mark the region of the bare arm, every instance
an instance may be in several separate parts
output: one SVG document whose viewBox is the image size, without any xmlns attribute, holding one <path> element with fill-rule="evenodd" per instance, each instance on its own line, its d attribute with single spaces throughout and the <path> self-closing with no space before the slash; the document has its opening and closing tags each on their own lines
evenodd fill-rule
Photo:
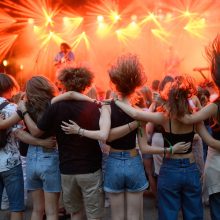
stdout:
<svg viewBox="0 0 220 220">
<path fill-rule="evenodd" d="M 56 139 L 54 137 L 50 137 L 46 139 L 42 139 L 34 137 L 32 135 L 25 131 L 21 129 L 17 129 L 15 132 L 16 137 L 23 142 L 28 144 L 41 146 L 47 148 L 52 148 L 56 147 Z"/>
<path fill-rule="evenodd" d="M 27 111 L 25 104 L 25 102 L 24 101 L 20 101 L 18 105 L 18 109 L 21 110 L 24 118 L 24 120 L 28 128 L 28 129 L 30 132 L 34 137 L 38 137 L 42 135 L 44 132 L 38 128 L 34 121 L 32 119 Z M 25 116 L 24 114 L 25 111 Z"/>
<path fill-rule="evenodd" d="M 172 147 L 172 154 L 178 153 L 182 153 L 187 151 L 189 148 L 191 144 L 191 143 L 180 142 L 175 144 L 174 146 L 167 148 L 151 146 L 147 144 L 147 138 L 145 130 L 145 126 L 144 123 L 140 129 L 142 130 L 142 131 L 138 133 L 138 143 L 142 153 L 153 154 L 170 154 Z"/>
<path fill-rule="evenodd" d="M 204 125 L 204 124 L 205 123 L 201 122 L 197 124 L 196 127 L 198 133 L 205 142 L 208 145 L 213 148 L 217 150 L 220 150 L 220 141 L 213 138 L 209 133 Z"/>
<path fill-rule="evenodd" d="M 76 100 L 87 101 L 94 102 L 94 100 L 83 94 L 73 91 L 69 91 L 67 92 L 66 92 L 53 98 L 51 101 L 51 104 L 61 101 L 68 100 Z"/>
<path fill-rule="evenodd" d="M 128 134 L 134 130 L 138 127 L 138 122 L 136 121 L 132 121 L 134 122 L 131 122 L 127 124 L 114 128 L 111 129 L 107 140 L 109 142 L 113 141 L 122 137 Z"/>
<path fill-rule="evenodd" d="M 214 116 L 217 112 L 218 108 L 216 104 L 212 103 L 211 103 L 207 105 L 197 112 L 194 113 L 190 115 L 191 114 L 188 114 L 183 117 L 179 119 L 182 123 L 187 124 L 192 124 L 200 122 L 205 120 L 212 116 Z"/>
<path fill-rule="evenodd" d="M 136 120 L 147 122 L 152 122 L 156 124 L 162 124 L 164 120 L 164 118 L 163 113 L 155 112 L 148 112 L 137 109 L 129 105 L 124 103 L 124 102 L 117 100 L 115 102 L 117 106 L 121 108 L 125 113 Z"/>
<path fill-rule="evenodd" d="M 2 119 L 0 116 L 0 129 L 6 129 L 11 127 L 15 124 L 19 122 L 21 119 L 17 113 L 15 113 L 13 114 L 9 117 L 5 119 Z"/>
</svg>

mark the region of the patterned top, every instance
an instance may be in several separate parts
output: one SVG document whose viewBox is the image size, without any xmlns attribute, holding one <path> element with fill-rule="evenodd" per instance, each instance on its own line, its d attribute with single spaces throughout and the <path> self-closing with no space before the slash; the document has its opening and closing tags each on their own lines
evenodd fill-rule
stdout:
<svg viewBox="0 0 220 220">
<path fill-rule="evenodd" d="M 15 124 L 15 125 L 7 130 L 7 136 L 8 134 L 7 142 L 6 146 L 4 148 L 0 149 L 0 172 L 6 171 L 11 169 L 20 164 L 21 163 L 20 156 L 19 148 L 18 142 L 15 136 L 13 131 L 14 131 L 17 129 L 22 127 L 21 125 L 17 124 Z M 3 109 L 1 111 L 5 116 L 5 118 L 7 118 L 11 116 L 14 112 L 16 112 L 17 107 L 16 104 L 10 103 Z M 0 104 L 7 100 L 6 99 L 1 97 L 0 98 Z"/>
</svg>

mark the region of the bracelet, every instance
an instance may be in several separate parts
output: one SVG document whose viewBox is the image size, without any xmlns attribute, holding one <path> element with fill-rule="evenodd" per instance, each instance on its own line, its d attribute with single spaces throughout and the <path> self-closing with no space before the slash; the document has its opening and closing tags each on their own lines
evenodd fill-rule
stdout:
<svg viewBox="0 0 220 220">
<path fill-rule="evenodd" d="M 165 159 L 166 155 L 166 148 L 164 147 L 163 156 Z"/>
<path fill-rule="evenodd" d="M 80 135 L 80 133 L 81 127 L 79 127 L 77 134 Z"/>
<path fill-rule="evenodd" d="M 172 156 L 173 152 L 173 147 L 174 146 L 170 145 L 170 153 Z"/>
<path fill-rule="evenodd" d="M 23 115 L 21 110 L 17 110 L 16 112 L 21 119 L 23 119 Z"/>
<path fill-rule="evenodd" d="M 132 130 L 130 126 L 130 123 L 128 123 L 128 126 L 130 133 Z"/>
<path fill-rule="evenodd" d="M 27 110 L 22 113 L 23 119 L 24 117 L 27 113 L 29 113 Z"/>
<path fill-rule="evenodd" d="M 84 135 L 84 133 L 85 129 L 82 129 L 82 132 L 81 137 L 85 136 Z"/>
</svg>

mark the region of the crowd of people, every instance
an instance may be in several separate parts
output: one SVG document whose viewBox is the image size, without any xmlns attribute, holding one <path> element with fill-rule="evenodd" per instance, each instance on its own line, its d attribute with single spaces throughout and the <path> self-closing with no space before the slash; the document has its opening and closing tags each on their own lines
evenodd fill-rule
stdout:
<svg viewBox="0 0 220 220">
<path fill-rule="evenodd" d="M 4 196 L 8 197 L 11 220 L 20 220 L 24 218 L 25 204 L 25 191 L 31 192 L 33 204 L 31 220 L 41 220 L 45 217 L 49 220 L 58 220 L 61 208 L 71 215 L 71 220 L 81 220 L 86 215 L 87 219 L 94 220 L 104 219 L 105 198 L 110 200 L 111 220 L 143 220 L 143 195 L 146 190 L 151 191 L 155 197 L 159 220 L 177 220 L 180 210 L 184 220 L 204 220 L 203 211 L 204 203 L 208 203 L 212 220 L 220 220 L 220 164 L 219 160 L 220 152 L 220 100 L 218 96 L 220 87 L 220 36 L 217 36 L 211 45 L 206 49 L 207 55 L 210 60 L 210 69 L 212 76 L 212 81 L 198 84 L 192 77 L 185 75 L 170 76 L 169 72 L 162 80 L 154 79 L 151 87 L 146 85 L 146 74 L 137 56 L 130 54 L 118 57 L 117 61 L 108 69 L 108 73 L 110 81 L 110 90 L 106 92 L 106 97 L 100 96 L 92 86 L 94 75 L 87 67 L 65 66 L 60 68 L 57 76 L 59 83 L 59 89 L 46 77 L 39 75 L 31 77 L 26 83 L 25 91 L 21 92 L 15 79 L 8 74 L 0 73 L 0 129 L 1 134 L 0 157 L 0 199 Z M 60 52 L 55 58 L 56 66 L 75 59 L 67 43 L 62 43 Z M 211 96 L 215 96 L 214 100 L 210 101 Z M 2 137 L 5 131 L 7 137 Z"/>
</svg>

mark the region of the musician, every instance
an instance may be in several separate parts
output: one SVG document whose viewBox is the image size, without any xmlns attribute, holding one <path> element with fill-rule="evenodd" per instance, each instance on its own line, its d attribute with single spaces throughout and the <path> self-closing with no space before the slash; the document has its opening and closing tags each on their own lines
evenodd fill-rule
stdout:
<svg viewBox="0 0 220 220">
<path fill-rule="evenodd" d="M 70 65 L 73 61 L 75 57 L 74 58 L 74 54 L 71 50 L 71 48 L 67 43 L 63 42 L 62 44 L 61 42 L 60 48 L 60 52 L 58 53 L 57 54 L 54 59 L 54 64 L 57 68 L 64 67 Z"/>
<path fill-rule="evenodd" d="M 184 59 L 179 57 L 175 50 L 174 50 L 173 46 L 169 46 L 167 53 L 167 56 L 164 62 L 164 69 L 165 75 L 170 75 L 175 77 L 176 76 L 180 74 L 180 66 L 181 64 Z"/>
</svg>

